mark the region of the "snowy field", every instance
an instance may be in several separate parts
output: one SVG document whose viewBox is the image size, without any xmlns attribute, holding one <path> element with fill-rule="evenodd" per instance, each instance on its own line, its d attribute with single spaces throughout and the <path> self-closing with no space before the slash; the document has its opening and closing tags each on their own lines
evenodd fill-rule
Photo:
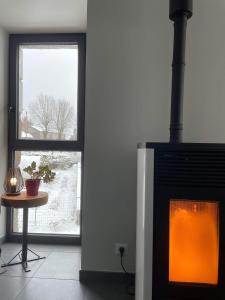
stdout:
<svg viewBox="0 0 225 300">
<path fill-rule="evenodd" d="M 80 202 L 81 180 L 81 153 L 77 152 L 64 152 L 54 151 L 28 152 L 22 151 L 24 152 L 17 152 L 16 157 L 17 163 L 22 171 L 24 167 L 30 165 L 32 161 L 36 161 L 37 165 L 47 163 L 56 174 L 54 181 L 48 184 L 41 183 L 40 190 L 49 193 L 49 203 L 41 207 L 29 209 L 29 233 L 67 234 L 80 235 Z M 14 209 L 14 232 L 22 232 L 22 219 L 23 213 L 22 209 Z M 26 173 L 22 172 L 24 178 L 28 178 Z"/>
</svg>

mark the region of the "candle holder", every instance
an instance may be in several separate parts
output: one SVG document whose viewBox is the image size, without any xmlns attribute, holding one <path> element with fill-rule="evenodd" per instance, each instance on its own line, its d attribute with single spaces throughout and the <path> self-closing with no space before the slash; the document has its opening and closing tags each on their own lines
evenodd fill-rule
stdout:
<svg viewBox="0 0 225 300">
<path fill-rule="evenodd" d="M 4 187 L 5 193 L 8 195 L 19 195 L 24 186 L 24 183 L 23 178 L 21 173 L 20 168 L 10 168 L 7 173 L 6 178 L 5 176 Z"/>
</svg>

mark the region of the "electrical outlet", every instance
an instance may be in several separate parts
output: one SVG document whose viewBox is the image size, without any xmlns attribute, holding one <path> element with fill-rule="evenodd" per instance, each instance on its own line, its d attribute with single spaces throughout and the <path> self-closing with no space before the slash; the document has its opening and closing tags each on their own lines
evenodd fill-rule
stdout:
<svg viewBox="0 0 225 300">
<path fill-rule="evenodd" d="M 124 255 L 127 255 L 128 253 L 128 244 L 122 243 L 116 243 L 115 246 L 115 251 L 116 255 L 120 255 L 120 253 L 119 248 L 122 247 L 124 248 Z"/>
</svg>

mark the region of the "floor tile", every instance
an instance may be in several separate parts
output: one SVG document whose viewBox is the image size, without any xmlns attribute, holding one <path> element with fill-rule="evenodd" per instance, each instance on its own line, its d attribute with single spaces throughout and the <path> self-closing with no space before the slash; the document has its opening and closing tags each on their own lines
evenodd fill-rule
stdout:
<svg viewBox="0 0 225 300">
<path fill-rule="evenodd" d="M 126 288 L 126 284 L 104 284 L 92 283 L 84 286 L 78 281 L 79 277 L 80 263 L 80 247 L 75 246 L 31 244 L 29 247 L 40 255 L 47 256 L 47 259 L 29 263 L 32 272 L 26 273 L 24 272 L 21 265 L 9 267 L 7 272 L 0 276 L 0 300 L 28 300 L 41 300 L 45 299 L 50 300 L 107 300 L 132 300 L 135 298 L 127 294 Z M 21 244 L 8 243 L 3 245 L 2 246 L 2 257 L 6 262 L 14 256 L 21 248 Z M 29 257 L 32 255 L 29 252 Z"/>
<path fill-rule="evenodd" d="M 31 249 L 31 250 L 45 252 L 76 252 L 80 253 L 81 251 L 81 247 L 77 245 L 62 245 L 44 244 L 34 244 L 32 243 L 27 246 Z M 11 250 L 19 251 L 22 247 L 21 243 L 4 243 L 2 246 L 1 244 L 2 252 L 6 251 Z"/>
<path fill-rule="evenodd" d="M 19 295 L 22 290 L 26 285 L 29 281 L 30 279 L 25 278 L 21 277 L 10 277 L 0 276 L 0 299 L 3 300 L 13 300 Z"/>
<path fill-rule="evenodd" d="M 21 264 L 13 266 L 5 267 L 7 268 L 7 272 L 3 274 L 4 276 L 21 277 L 33 277 L 35 273 L 38 269 L 44 262 L 47 258 L 46 259 L 42 259 L 37 261 L 29 262 L 28 263 L 29 269 L 32 271 L 28 272 L 25 272 Z M 2 258 L 5 263 L 9 262 L 13 256 L 17 253 L 14 251 L 4 251 L 2 254 Z M 38 255 L 48 257 L 49 253 L 47 252 L 38 252 Z M 28 259 L 31 259 L 36 258 L 33 254 L 29 252 L 28 255 Z M 17 256 L 13 262 L 19 262 L 20 260 L 21 259 Z"/>
<path fill-rule="evenodd" d="M 43 263 L 35 274 L 36 279 L 37 278 L 45 278 L 66 279 L 73 279 L 78 280 L 79 278 L 80 262 L 80 253 L 54 252 L 48 256 L 48 257 L 44 263 Z"/>
<path fill-rule="evenodd" d="M 19 251 L 22 247 L 21 243 L 5 243 L 1 245 L 0 248 L 2 249 L 2 253 L 9 251 L 15 251 L 15 252 Z"/>
<path fill-rule="evenodd" d="M 41 300 L 45 299 L 50 300 L 84 300 L 84 290 L 82 286 L 78 281 L 70 280 L 43 279 L 33 278 L 18 297 L 17 296 L 16 300 Z"/>
<path fill-rule="evenodd" d="M 134 300 L 134 296 L 131 296 L 127 294 L 127 289 L 125 284 L 105 284 L 94 283 L 86 285 L 85 290 L 85 300 Z"/>
</svg>

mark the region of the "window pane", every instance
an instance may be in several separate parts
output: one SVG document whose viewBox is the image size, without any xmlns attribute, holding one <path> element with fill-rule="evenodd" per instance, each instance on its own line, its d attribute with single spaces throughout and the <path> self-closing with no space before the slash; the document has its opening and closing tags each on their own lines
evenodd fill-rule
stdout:
<svg viewBox="0 0 225 300">
<path fill-rule="evenodd" d="M 50 140 L 77 140 L 77 95 L 78 73 L 78 45 L 21 45 L 19 48 L 19 130 L 18 135 L 19 139 Z"/>
<path fill-rule="evenodd" d="M 218 284 L 218 272 L 219 250 L 219 207 L 218 202 L 179 200 L 171 200 L 170 203 L 169 239 L 169 281 L 174 282 L 197 283 L 214 284 Z"/>
<path fill-rule="evenodd" d="M 34 161 L 38 164 L 48 164 L 50 167 L 56 174 L 54 181 L 48 184 L 41 183 L 40 190 L 43 191 L 48 192 L 49 196 L 48 202 L 46 205 L 36 208 L 29 209 L 28 233 L 35 233 L 58 234 L 69 234 L 80 235 L 80 206 L 81 184 L 81 152 L 37 151 L 28 152 L 26 151 L 16 151 L 15 156 L 16 165 L 20 167 L 24 178 L 28 178 L 27 174 L 22 171 L 24 167 L 28 166 Z M 13 228 L 13 232 L 22 232 L 22 225 L 23 209 L 14 209 Z"/>
</svg>

